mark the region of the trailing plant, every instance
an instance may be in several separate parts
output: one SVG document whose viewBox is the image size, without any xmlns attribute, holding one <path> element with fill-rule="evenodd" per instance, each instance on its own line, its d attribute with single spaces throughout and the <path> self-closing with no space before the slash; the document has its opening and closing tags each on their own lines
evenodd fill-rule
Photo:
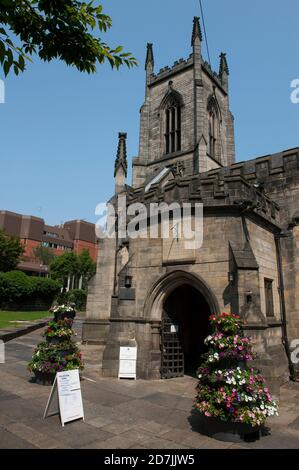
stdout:
<svg viewBox="0 0 299 470">
<path fill-rule="evenodd" d="M 46 338 L 55 338 L 53 337 L 60 338 L 64 337 L 66 338 L 70 338 L 73 334 L 72 326 L 73 322 L 71 319 L 65 319 L 63 320 L 55 321 L 51 321 L 49 322 L 45 331 L 42 335 Z"/>
<path fill-rule="evenodd" d="M 61 356 L 59 349 L 54 347 L 44 347 L 39 344 L 33 355 L 32 359 L 28 365 L 28 370 L 33 373 L 37 372 L 48 373 L 54 374 L 58 372 L 76 369 L 83 370 L 84 366 L 83 365 L 82 354 L 77 347 L 74 351 L 70 351 L 68 355 Z"/>
</svg>

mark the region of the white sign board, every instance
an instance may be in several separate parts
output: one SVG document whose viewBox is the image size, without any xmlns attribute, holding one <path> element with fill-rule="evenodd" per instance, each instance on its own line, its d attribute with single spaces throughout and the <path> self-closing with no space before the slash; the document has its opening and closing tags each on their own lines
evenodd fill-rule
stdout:
<svg viewBox="0 0 299 470">
<path fill-rule="evenodd" d="M 0 340 L 0 364 L 4 364 L 5 362 L 5 345 L 4 341 Z"/>
<path fill-rule="evenodd" d="M 137 347 L 120 347 L 119 364 L 119 378 L 132 378 L 136 380 L 136 376 L 137 354 Z"/>
<path fill-rule="evenodd" d="M 51 415 L 60 413 L 60 415 L 62 426 L 66 423 L 80 419 L 84 419 L 83 407 L 79 373 L 79 369 L 56 373 L 55 379 L 46 408 L 44 415 L 44 418 Z"/>
</svg>

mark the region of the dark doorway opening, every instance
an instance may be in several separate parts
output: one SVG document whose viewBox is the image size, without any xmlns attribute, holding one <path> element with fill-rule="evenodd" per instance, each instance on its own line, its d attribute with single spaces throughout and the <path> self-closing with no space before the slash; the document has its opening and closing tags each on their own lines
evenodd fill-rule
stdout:
<svg viewBox="0 0 299 470">
<path fill-rule="evenodd" d="M 209 317 L 211 313 L 210 308 L 204 297 L 197 289 L 190 285 L 185 284 L 175 289 L 170 295 L 165 302 L 163 312 L 161 341 L 162 339 L 162 365 L 161 372 L 162 378 L 168 378 L 181 376 L 185 374 L 194 376 L 201 361 L 202 354 L 207 351 L 203 341 L 209 335 Z"/>
</svg>

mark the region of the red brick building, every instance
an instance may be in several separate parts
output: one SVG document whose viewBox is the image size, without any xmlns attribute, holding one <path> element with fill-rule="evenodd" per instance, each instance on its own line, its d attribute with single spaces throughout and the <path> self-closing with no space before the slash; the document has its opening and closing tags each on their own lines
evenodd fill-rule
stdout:
<svg viewBox="0 0 299 470">
<path fill-rule="evenodd" d="M 6 234 L 19 237 L 24 245 L 25 249 L 19 268 L 30 274 L 43 274 L 47 272 L 47 267 L 41 265 L 34 253 L 34 249 L 39 246 L 43 246 L 52 249 L 55 256 L 58 256 L 68 251 L 72 251 L 77 254 L 81 253 L 83 249 L 88 249 L 91 257 L 95 262 L 97 258 L 97 241 L 94 224 L 81 220 L 68 221 L 61 226 L 54 226 L 46 225 L 44 220 L 38 217 L 23 215 L 3 210 L 0 210 L 0 230 L 4 230 Z"/>
</svg>

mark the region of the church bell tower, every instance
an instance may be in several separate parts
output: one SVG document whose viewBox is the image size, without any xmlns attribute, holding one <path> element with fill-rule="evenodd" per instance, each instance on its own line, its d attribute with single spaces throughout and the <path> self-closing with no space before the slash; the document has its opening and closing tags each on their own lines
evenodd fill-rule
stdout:
<svg viewBox="0 0 299 470">
<path fill-rule="evenodd" d="M 154 67 L 154 45 L 148 42 L 145 66 L 146 75 L 145 100 L 141 108 L 140 117 L 140 132 L 139 155 L 133 159 L 133 187 L 142 186 L 150 177 L 165 168 L 179 163 L 184 166 L 186 176 L 201 173 L 216 168 L 231 165 L 235 160 L 234 129 L 234 119 L 229 107 L 229 72 L 226 54 L 221 53 L 219 72 L 213 71 L 209 63 L 205 61 L 202 55 L 202 35 L 199 17 L 194 17 L 191 41 L 192 52 L 187 59 L 179 59 L 170 67 L 166 66 L 156 73 Z"/>
</svg>

